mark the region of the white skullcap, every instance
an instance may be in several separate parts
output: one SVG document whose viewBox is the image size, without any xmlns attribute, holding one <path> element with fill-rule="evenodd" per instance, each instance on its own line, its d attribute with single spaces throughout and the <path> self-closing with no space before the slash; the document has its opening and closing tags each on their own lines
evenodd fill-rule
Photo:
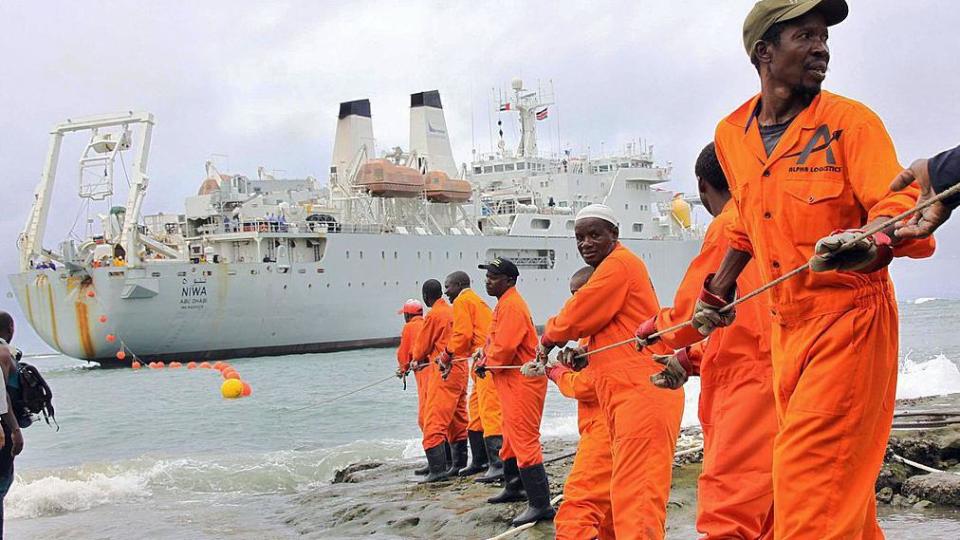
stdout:
<svg viewBox="0 0 960 540">
<path fill-rule="evenodd" d="M 590 204 L 579 211 L 575 219 L 577 221 L 588 218 L 596 218 L 601 219 L 610 223 L 619 228 L 619 224 L 615 215 L 612 209 L 606 205 L 602 204 Z"/>
</svg>

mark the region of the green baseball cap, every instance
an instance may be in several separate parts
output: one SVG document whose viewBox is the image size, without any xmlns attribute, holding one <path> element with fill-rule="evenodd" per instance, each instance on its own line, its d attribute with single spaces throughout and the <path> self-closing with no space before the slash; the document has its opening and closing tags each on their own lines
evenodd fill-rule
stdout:
<svg viewBox="0 0 960 540">
<path fill-rule="evenodd" d="M 756 44 L 770 27 L 777 23 L 798 18 L 816 9 L 825 16 L 827 26 L 832 26 L 841 22 L 847 17 L 849 10 L 846 0 L 759 0 L 747 16 L 743 26 L 743 36 L 744 44 L 747 54 L 751 55 Z"/>
</svg>

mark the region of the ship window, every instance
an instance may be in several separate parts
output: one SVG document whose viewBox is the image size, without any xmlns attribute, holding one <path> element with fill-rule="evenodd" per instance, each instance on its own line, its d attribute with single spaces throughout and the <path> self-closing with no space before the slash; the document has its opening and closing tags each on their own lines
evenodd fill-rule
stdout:
<svg viewBox="0 0 960 540">
<path fill-rule="evenodd" d="M 393 254 L 394 259 L 397 259 L 398 257 L 398 252 L 396 251 L 394 251 Z"/>
<path fill-rule="evenodd" d="M 385 259 L 385 251 L 381 251 L 381 258 L 384 259 Z"/>
<path fill-rule="evenodd" d="M 491 173 L 493 169 L 492 166 L 484 166 L 483 168 L 483 172 L 486 173 Z"/>
<path fill-rule="evenodd" d="M 537 230 L 545 230 L 549 229 L 550 225 L 550 220 L 548 219 L 536 218 L 531 220 L 531 228 Z"/>
<path fill-rule="evenodd" d="M 643 223 L 633 223 L 632 228 L 633 232 L 636 233 L 641 233 L 643 229 Z"/>
<path fill-rule="evenodd" d="M 363 257 L 363 253 L 362 249 L 359 253 L 359 257 L 362 261 Z"/>
<path fill-rule="evenodd" d="M 318 262 L 322 259 L 323 253 L 322 245 L 318 243 L 313 245 L 314 262 Z"/>
<path fill-rule="evenodd" d="M 624 204 L 625 210 L 629 210 L 629 203 L 626 203 Z"/>
<path fill-rule="evenodd" d="M 526 166 L 526 164 L 525 162 L 521 162 L 516 164 L 516 169 L 519 170 L 524 170 Z"/>
<path fill-rule="evenodd" d="M 346 255 L 346 259 L 349 259 L 350 257 L 350 253 L 348 249 L 345 253 Z"/>
<path fill-rule="evenodd" d="M 501 164 L 499 164 L 494 166 L 494 172 L 503 172 L 504 168 L 505 167 Z"/>
<path fill-rule="evenodd" d="M 161 273 L 159 272 L 152 272 L 151 276 L 153 277 L 157 277 L 157 278 L 161 277 Z"/>
<path fill-rule="evenodd" d="M 514 171 L 515 167 L 515 165 L 511 163 L 512 164 L 506 164 L 505 167 L 505 171 Z"/>
<path fill-rule="evenodd" d="M 475 167 L 474 168 L 474 173 L 477 174 L 481 174 L 482 172 L 482 167 L 477 166 Z"/>
<path fill-rule="evenodd" d="M 448 253 L 447 251 L 445 255 L 447 260 L 449 260 L 450 256 L 449 251 Z"/>
<path fill-rule="evenodd" d="M 419 250 L 417 253 L 418 260 L 421 259 L 421 253 Z"/>
</svg>

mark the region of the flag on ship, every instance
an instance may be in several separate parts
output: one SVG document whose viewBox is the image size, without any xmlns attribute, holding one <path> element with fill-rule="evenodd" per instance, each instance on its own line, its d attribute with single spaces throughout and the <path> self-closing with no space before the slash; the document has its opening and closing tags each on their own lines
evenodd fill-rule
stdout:
<svg viewBox="0 0 960 540">
<path fill-rule="evenodd" d="M 536 119 L 539 121 L 545 120 L 548 116 L 548 107 L 547 109 L 546 107 L 536 113 Z"/>
<path fill-rule="evenodd" d="M 509 103 L 505 103 L 507 104 L 501 104 L 499 110 L 502 111 L 507 111 L 511 110 L 511 104 Z"/>
</svg>

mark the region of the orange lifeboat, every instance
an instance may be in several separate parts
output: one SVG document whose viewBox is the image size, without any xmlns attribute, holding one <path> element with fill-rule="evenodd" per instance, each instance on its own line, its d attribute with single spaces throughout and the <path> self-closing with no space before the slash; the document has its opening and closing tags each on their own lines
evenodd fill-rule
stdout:
<svg viewBox="0 0 960 540">
<path fill-rule="evenodd" d="M 452 203 L 465 202 L 470 199 L 472 191 L 471 185 L 468 181 L 457 179 L 452 179 L 445 173 L 441 171 L 430 171 L 426 173 L 424 182 L 426 196 L 429 201 L 436 202 Z"/>
<path fill-rule="evenodd" d="M 406 197 L 419 197 L 423 189 L 424 183 L 422 175 L 415 169 L 396 165 L 385 159 L 375 159 L 368 161 L 361 166 L 358 176 L 357 184 L 367 189 L 372 196 L 401 198 Z"/>
</svg>

